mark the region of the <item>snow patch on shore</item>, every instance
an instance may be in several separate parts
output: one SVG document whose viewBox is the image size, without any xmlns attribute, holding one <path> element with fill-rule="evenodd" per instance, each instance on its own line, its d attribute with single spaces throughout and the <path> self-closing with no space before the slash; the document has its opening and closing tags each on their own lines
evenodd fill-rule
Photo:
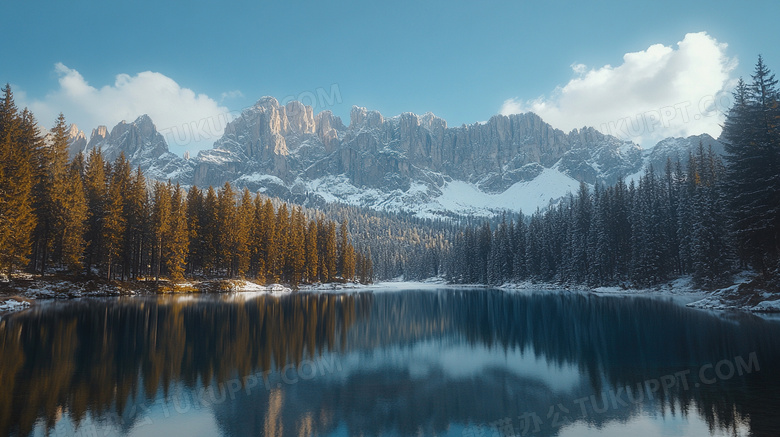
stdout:
<svg viewBox="0 0 780 437">
<path fill-rule="evenodd" d="M 9 299 L 4 301 L 0 300 L 0 313 L 5 312 L 10 312 L 19 311 L 30 307 L 30 303 L 26 301 L 13 299 Z"/>
<path fill-rule="evenodd" d="M 265 295 L 273 295 L 278 296 L 292 294 L 292 289 L 281 284 L 262 285 L 246 280 L 240 280 L 238 281 L 233 281 L 233 286 L 231 289 L 231 297 L 235 299 L 248 300 Z"/>
</svg>

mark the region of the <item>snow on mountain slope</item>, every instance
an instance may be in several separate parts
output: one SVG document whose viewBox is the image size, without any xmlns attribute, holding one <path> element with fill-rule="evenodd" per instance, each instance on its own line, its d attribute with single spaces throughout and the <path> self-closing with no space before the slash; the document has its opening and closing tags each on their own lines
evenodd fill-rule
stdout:
<svg viewBox="0 0 780 437">
<path fill-rule="evenodd" d="M 576 180 L 554 168 L 543 170 L 541 174 L 531 181 L 515 183 L 504 192 L 497 194 L 489 194 L 479 189 L 476 185 L 461 181 L 448 182 L 442 189 L 442 195 L 436 198 L 427 206 L 430 211 L 437 211 L 436 205 L 442 208 L 438 212 L 451 212 L 463 215 L 489 216 L 503 210 L 518 212 L 533 213 L 536 209 L 548 206 L 551 201 L 557 200 L 571 192 L 576 192 L 580 183 Z"/>
<path fill-rule="evenodd" d="M 533 180 L 515 183 L 503 192 L 494 194 L 483 191 L 476 184 L 464 181 L 450 180 L 441 187 L 429 186 L 422 183 L 414 183 L 406 190 L 397 189 L 388 191 L 372 188 L 360 188 L 353 185 L 345 175 L 331 176 L 316 179 L 305 184 L 307 195 L 320 197 L 324 202 L 340 202 L 379 210 L 412 212 L 419 217 L 428 218 L 438 218 L 452 216 L 490 216 L 506 211 L 531 213 L 577 190 L 581 183 L 555 168 L 545 169 Z"/>
</svg>

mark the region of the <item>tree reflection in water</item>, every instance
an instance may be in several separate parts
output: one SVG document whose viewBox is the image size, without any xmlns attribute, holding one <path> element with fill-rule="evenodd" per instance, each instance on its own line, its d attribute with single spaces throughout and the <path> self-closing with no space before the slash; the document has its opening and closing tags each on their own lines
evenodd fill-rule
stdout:
<svg viewBox="0 0 780 437">
<path fill-rule="evenodd" d="M 697 311 L 661 299 L 605 297 L 565 293 L 514 294 L 488 290 L 443 290 L 346 294 L 298 294 L 282 297 L 261 296 L 250 299 L 222 296 L 94 299 L 44 305 L 0 319 L 0 434 L 27 435 L 36 427 L 51 429 L 65 414 L 77 424 L 89 417 L 105 419 L 103 425 L 128 432 L 144 422 L 144 411 L 132 405 L 165 405 L 166 415 L 182 413 L 172 400 L 178 392 L 221 391 L 221 400 L 191 414 L 213 414 L 213 420 L 224 435 L 397 434 L 458 434 L 466 424 L 488 424 L 506 417 L 516 420 L 523 412 L 536 411 L 545 422 L 537 435 L 554 435 L 559 432 L 545 416 L 550 406 L 568 405 L 571 418 L 599 427 L 628 421 L 637 415 L 667 412 L 685 418 L 692 414 L 703 419 L 712 430 L 732 431 L 747 423 L 753 435 L 780 435 L 780 420 L 775 414 L 780 377 L 773 369 L 780 357 L 779 324 L 743 314 L 726 315 Z M 666 394 L 582 417 L 575 400 L 595 395 L 601 406 L 600 392 L 691 369 L 690 385 L 686 391 L 679 384 Z M 708 384 L 693 385 L 701 366 L 755 353 L 762 370 Z M 338 363 L 337 370 L 281 385 L 281 371 L 318 359 Z M 269 381 L 260 381 L 252 391 L 240 389 L 225 397 L 225 388 L 259 374 L 269 374 Z"/>
</svg>

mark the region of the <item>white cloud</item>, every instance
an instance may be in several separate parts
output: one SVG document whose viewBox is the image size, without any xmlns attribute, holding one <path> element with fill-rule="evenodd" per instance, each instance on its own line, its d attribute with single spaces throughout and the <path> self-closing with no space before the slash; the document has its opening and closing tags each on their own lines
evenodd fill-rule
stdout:
<svg viewBox="0 0 780 437">
<path fill-rule="evenodd" d="M 622 65 L 614 67 L 610 65 L 590 69 L 582 64 L 572 64 L 572 69 L 576 76 L 565 85 L 557 88 L 549 95 L 530 101 L 514 98 L 504 101 L 499 113 L 508 114 L 533 111 L 555 127 L 566 131 L 585 126 L 592 126 L 605 133 L 637 142 L 649 148 L 660 139 L 671 136 L 684 136 L 707 133 L 715 137 L 719 136 L 725 112 L 730 107 L 730 92 L 735 84 L 731 74 L 736 66 L 736 59 L 728 57 L 725 52 L 727 45 L 719 42 L 705 32 L 686 34 L 674 49 L 657 43 L 642 51 L 624 54 Z"/>
<path fill-rule="evenodd" d="M 160 73 L 148 71 L 140 72 L 133 76 L 126 74 L 117 74 L 114 84 L 96 88 L 89 84 L 79 72 L 57 62 L 55 71 L 59 77 L 59 88 L 45 96 L 42 100 L 22 101 L 20 106 L 29 106 L 42 126 L 51 127 L 58 113 L 64 113 L 68 122 L 75 123 L 89 135 L 92 128 L 103 125 L 111 129 L 122 120 L 130 122 L 145 113 L 152 119 L 158 130 L 166 137 L 171 151 L 181 155 L 187 150 L 192 152 L 211 147 L 212 143 L 222 135 L 229 114 L 228 109 L 204 94 L 196 94 L 193 90 L 182 87 L 172 79 Z"/>
</svg>

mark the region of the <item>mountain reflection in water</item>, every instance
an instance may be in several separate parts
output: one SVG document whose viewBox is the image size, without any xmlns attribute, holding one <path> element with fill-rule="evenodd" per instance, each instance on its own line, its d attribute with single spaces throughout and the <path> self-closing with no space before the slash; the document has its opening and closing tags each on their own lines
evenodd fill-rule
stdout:
<svg viewBox="0 0 780 437">
<path fill-rule="evenodd" d="M 685 423 L 701 422 L 709 434 L 780 435 L 779 395 L 780 324 L 745 314 L 718 314 L 688 309 L 675 302 L 654 298 L 605 297 L 572 293 L 506 293 L 499 290 L 451 290 L 332 294 L 300 293 L 282 297 L 237 295 L 91 299 L 46 304 L 0 319 L 0 435 L 56 434 L 105 435 L 165 435 L 173 423 L 206 423 L 188 433 L 231 435 L 497 435 L 521 434 L 531 411 L 539 420 L 526 430 L 528 435 L 564 435 L 578 430 L 627 425 L 641 417 L 661 426 L 683 424 L 669 435 L 686 435 Z M 686 374 L 687 387 L 678 380 L 666 390 L 647 391 L 647 382 Z"/>
</svg>

